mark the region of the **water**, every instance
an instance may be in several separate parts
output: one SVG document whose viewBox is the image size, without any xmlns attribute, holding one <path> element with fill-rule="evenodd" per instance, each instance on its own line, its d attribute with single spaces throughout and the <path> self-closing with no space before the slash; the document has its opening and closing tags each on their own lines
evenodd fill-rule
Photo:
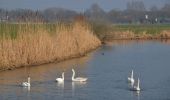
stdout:
<svg viewBox="0 0 170 100">
<path fill-rule="evenodd" d="M 121 41 L 117 42 L 115 41 L 113 42 L 109 42 L 93 52 L 84 57 L 79 58 L 63 62 L 56 64 L 56 63 L 38 66 L 34 66 L 30 68 L 22 68 L 10 71 L 5 71 L 0 73 L 0 100 L 169 100 L 170 98 L 170 63 L 170 44 L 164 40 L 164 42 L 158 41 Z M 133 68 L 134 71 L 135 79 L 140 78 L 141 83 L 141 89 L 140 93 L 134 92 L 136 91 L 131 91 L 130 86 L 127 82 L 127 78 Z M 77 76 L 87 77 L 88 81 L 85 83 L 75 83 L 71 81 L 71 74 L 72 76 L 71 68 L 75 68 Z M 31 78 L 31 89 L 20 87 L 21 82 L 26 81 L 27 74 L 30 74 Z M 65 71 L 65 80 L 64 84 L 59 84 L 55 82 L 56 77 L 61 77 L 62 71 Z"/>
</svg>

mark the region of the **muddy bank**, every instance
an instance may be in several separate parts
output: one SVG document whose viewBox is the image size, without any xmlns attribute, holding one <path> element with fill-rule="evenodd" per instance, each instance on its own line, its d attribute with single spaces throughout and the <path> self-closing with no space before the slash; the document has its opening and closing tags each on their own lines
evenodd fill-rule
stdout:
<svg viewBox="0 0 170 100">
<path fill-rule="evenodd" d="M 95 49 L 99 46 L 101 45 L 101 43 L 99 39 L 95 36 L 88 26 L 84 23 L 79 23 L 77 22 L 70 26 L 61 25 L 55 28 L 58 30 L 55 33 L 51 34 L 47 30 L 42 27 L 37 27 L 36 31 L 32 31 L 31 25 L 30 27 L 29 25 L 25 28 L 28 30 L 19 30 L 17 34 L 17 38 L 13 39 L 9 37 L 2 37 L 0 40 L 0 69 L 1 71 L 6 70 L 10 70 L 21 67 L 26 66 L 38 65 L 47 63 L 63 61 L 64 60 L 73 58 L 83 56 L 88 52 Z M 21 25 L 20 27 L 23 29 Z"/>
</svg>

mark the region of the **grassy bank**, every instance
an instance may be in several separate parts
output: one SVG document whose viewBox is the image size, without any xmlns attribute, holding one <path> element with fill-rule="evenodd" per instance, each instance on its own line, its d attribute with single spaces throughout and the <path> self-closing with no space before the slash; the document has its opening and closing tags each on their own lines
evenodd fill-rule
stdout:
<svg viewBox="0 0 170 100">
<path fill-rule="evenodd" d="M 35 24 L 26 24 L 22 23 L 15 24 L 1 23 L 0 26 L 0 70 L 4 70 L 11 69 L 23 66 L 37 65 L 40 64 L 63 60 L 67 59 L 84 55 L 87 52 L 93 49 L 94 49 L 100 45 L 100 41 L 93 33 L 87 23 L 77 22 L 75 22 L 71 24 L 65 24 L 61 23 L 55 24 L 47 24 L 43 23 Z"/>
<path fill-rule="evenodd" d="M 94 31 L 101 40 L 112 39 L 162 39 L 162 38 L 166 39 L 170 38 L 170 25 L 168 24 L 149 24 L 133 25 L 113 25 L 105 23 L 106 24 L 100 23 L 93 23 L 93 27 Z"/>
</svg>

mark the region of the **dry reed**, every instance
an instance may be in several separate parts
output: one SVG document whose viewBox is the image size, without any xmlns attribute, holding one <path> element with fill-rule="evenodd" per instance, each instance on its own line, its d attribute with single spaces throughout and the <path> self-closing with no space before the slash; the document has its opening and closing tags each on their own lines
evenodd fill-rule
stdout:
<svg viewBox="0 0 170 100">
<path fill-rule="evenodd" d="M 0 42 L 0 70 L 4 70 L 11 69 L 23 66 L 28 66 L 35 65 L 52 62 L 56 61 L 60 61 L 66 59 L 83 55 L 87 52 L 97 47 L 101 44 L 100 40 L 96 37 L 90 29 L 87 24 L 83 24 L 78 22 L 73 23 L 75 24 L 68 25 L 60 24 L 54 27 L 53 30 L 55 27 L 55 32 L 52 33 L 54 34 L 50 34 L 48 30 L 43 28 L 41 24 L 33 30 L 33 29 L 30 24 L 26 24 L 24 29 L 22 23 L 19 27 L 17 32 L 17 36 L 15 39 L 11 39 L 11 37 L 1 37 Z"/>
</svg>

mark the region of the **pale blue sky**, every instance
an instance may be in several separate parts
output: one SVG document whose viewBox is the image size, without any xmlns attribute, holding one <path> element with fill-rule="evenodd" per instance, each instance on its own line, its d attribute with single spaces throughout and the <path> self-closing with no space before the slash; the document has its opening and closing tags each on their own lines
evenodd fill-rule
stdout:
<svg viewBox="0 0 170 100">
<path fill-rule="evenodd" d="M 94 3 L 98 3 L 104 10 L 108 11 L 114 8 L 115 9 L 124 9 L 126 8 L 126 4 L 128 0 L 0 0 L 0 8 L 11 9 L 21 8 L 25 8 L 37 10 L 37 9 L 42 10 L 51 7 L 60 7 L 74 10 L 79 11 L 83 11 L 83 10 L 88 8 Z M 148 8 L 153 5 L 158 5 L 156 6 L 160 7 L 164 4 L 166 0 L 142 0 L 145 4 L 147 8 Z"/>
</svg>

